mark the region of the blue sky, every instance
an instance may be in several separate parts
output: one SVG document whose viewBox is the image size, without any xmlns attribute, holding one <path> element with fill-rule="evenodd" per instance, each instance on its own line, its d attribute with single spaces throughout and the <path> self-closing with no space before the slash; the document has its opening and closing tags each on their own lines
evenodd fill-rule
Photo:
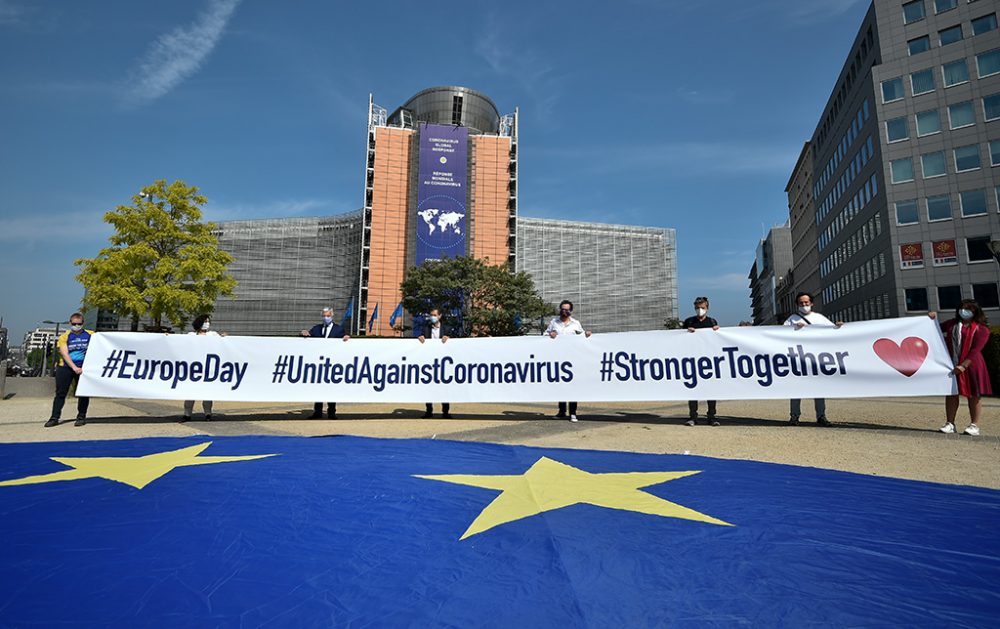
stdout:
<svg viewBox="0 0 1000 629">
<path fill-rule="evenodd" d="M 335 3 L 316 0 L 287 3 L 239 0 L 60 2 L 0 0 L 0 310 L 14 342 L 44 319 L 64 318 L 80 305 L 74 258 L 94 256 L 110 233 L 101 216 L 155 179 L 181 179 L 198 186 L 210 200 L 205 213 L 209 220 L 339 214 L 361 206 L 367 94 L 390 111 L 423 87 L 460 84 L 488 93 L 505 113 L 520 106 L 519 212 L 527 216 L 673 227 L 678 230 L 680 311 L 685 316 L 695 295 L 711 295 L 714 315 L 725 325 L 750 317 L 747 277 L 762 230 L 787 218 L 786 182 L 803 143 L 810 135 L 869 3 L 861 0 L 654 1 L 547 3 Z"/>
</svg>

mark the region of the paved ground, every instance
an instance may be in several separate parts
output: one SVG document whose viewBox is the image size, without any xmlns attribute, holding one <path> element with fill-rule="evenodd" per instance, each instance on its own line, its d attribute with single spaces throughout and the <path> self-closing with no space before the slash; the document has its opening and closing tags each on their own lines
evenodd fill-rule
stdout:
<svg viewBox="0 0 1000 629">
<path fill-rule="evenodd" d="M 454 405 L 452 420 L 421 420 L 422 406 L 342 404 L 338 420 L 306 420 L 312 405 L 217 403 L 213 422 L 178 423 L 182 405 L 178 402 L 92 399 L 89 423 L 77 429 L 71 419 L 53 428 L 43 428 L 51 403 L 50 398 L 14 396 L 0 402 L 0 441 L 10 442 L 137 438 L 150 436 L 231 435 L 352 435 L 391 438 L 433 438 L 537 446 L 661 453 L 687 453 L 724 458 L 775 462 L 856 472 L 860 473 L 1000 489 L 1000 399 L 984 399 L 983 437 L 945 435 L 936 431 L 943 422 L 943 400 L 939 398 L 887 398 L 828 401 L 828 415 L 837 425 L 823 429 L 808 420 L 798 427 L 788 426 L 786 401 L 720 402 L 721 427 L 682 425 L 688 414 L 685 402 L 581 404 L 579 423 L 551 418 L 554 405 Z M 75 417 L 75 400 L 69 399 L 64 417 Z M 969 423 L 965 408 L 959 413 L 959 432 Z M 811 402 L 804 400 L 803 409 L 811 409 Z"/>
</svg>

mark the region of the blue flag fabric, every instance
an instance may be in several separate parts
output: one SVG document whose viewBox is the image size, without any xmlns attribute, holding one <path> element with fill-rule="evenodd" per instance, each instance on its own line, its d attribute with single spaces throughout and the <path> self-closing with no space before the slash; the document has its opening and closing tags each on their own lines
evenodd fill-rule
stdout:
<svg viewBox="0 0 1000 629">
<path fill-rule="evenodd" d="M 354 299 L 352 296 L 345 311 L 343 316 L 341 325 L 347 330 L 350 322 L 353 316 L 354 304 Z"/>
<path fill-rule="evenodd" d="M 396 322 L 399 318 L 403 316 L 403 304 L 400 302 L 391 314 L 389 324 L 391 328 L 395 328 Z"/>
<path fill-rule="evenodd" d="M 379 303 L 377 302 L 370 318 L 368 322 L 368 332 L 371 332 L 375 322 L 378 318 L 379 307 Z"/>
<path fill-rule="evenodd" d="M 548 449 L 426 440 L 383 440 L 359 438 L 202 437 L 0 445 L 1 626 L 101 625 L 194 627 L 213 626 L 380 626 L 595 627 L 701 625 L 994 626 L 1000 610 L 1000 535 L 1000 492 L 781 465 L 686 456 Z M 556 483 L 527 501 L 518 496 L 526 483 Z"/>
</svg>

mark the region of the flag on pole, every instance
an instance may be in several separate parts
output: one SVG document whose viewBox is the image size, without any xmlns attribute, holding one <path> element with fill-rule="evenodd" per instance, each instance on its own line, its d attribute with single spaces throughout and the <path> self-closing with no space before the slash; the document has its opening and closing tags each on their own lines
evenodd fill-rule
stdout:
<svg viewBox="0 0 1000 629">
<path fill-rule="evenodd" d="M 370 318 L 368 322 L 368 332 L 371 333 L 373 326 L 375 322 L 378 318 L 379 307 L 379 303 L 377 302 Z"/>
<path fill-rule="evenodd" d="M 396 322 L 399 318 L 403 316 L 403 306 L 401 302 L 400 302 L 392 313 L 390 317 L 389 323 L 391 328 L 395 328 Z"/>
<path fill-rule="evenodd" d="M 342 321 L 342 327 L 346 327 L 350 321 L 353 315 L 354 298 L 352 297 L 344 313 Z"/>
</svg>

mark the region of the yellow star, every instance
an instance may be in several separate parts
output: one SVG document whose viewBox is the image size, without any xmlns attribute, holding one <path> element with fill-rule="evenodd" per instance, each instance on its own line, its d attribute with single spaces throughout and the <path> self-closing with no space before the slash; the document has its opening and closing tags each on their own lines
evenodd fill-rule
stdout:
<svg viewBox="0 0 1000 629">
<path fill-rule="evenodd" d="M 174 469 L 180 467 L 250 460 L 276 456 L 272 454 L 241 456 L 215 456 L 197 457 L 213 442 L 207 442 L 175 450 L 138 457 L 102 457 L 84 458 L 50 457 L 53 461 L 69 466 L 74 469 L 10 480 L 0 482 L 0 486 L 22 485 L 94 478 L 102 478 L 123 483 L 140 489 Z"/>
<path fill-rule="evenodd" d="M 655 496 L 639 489 L 696 474 L 701 471 L 606 473 L 592 474 L 543 456 L 522 475 L 415 475 L 420 478 L 503 491 L 479 515 L 460 538 L 464 539 L 499 525 L 541 513 L 577 504 L 589 504 L 602 507 L 697 521 L 726 526 L 731 524 Z"/>
</svg>

